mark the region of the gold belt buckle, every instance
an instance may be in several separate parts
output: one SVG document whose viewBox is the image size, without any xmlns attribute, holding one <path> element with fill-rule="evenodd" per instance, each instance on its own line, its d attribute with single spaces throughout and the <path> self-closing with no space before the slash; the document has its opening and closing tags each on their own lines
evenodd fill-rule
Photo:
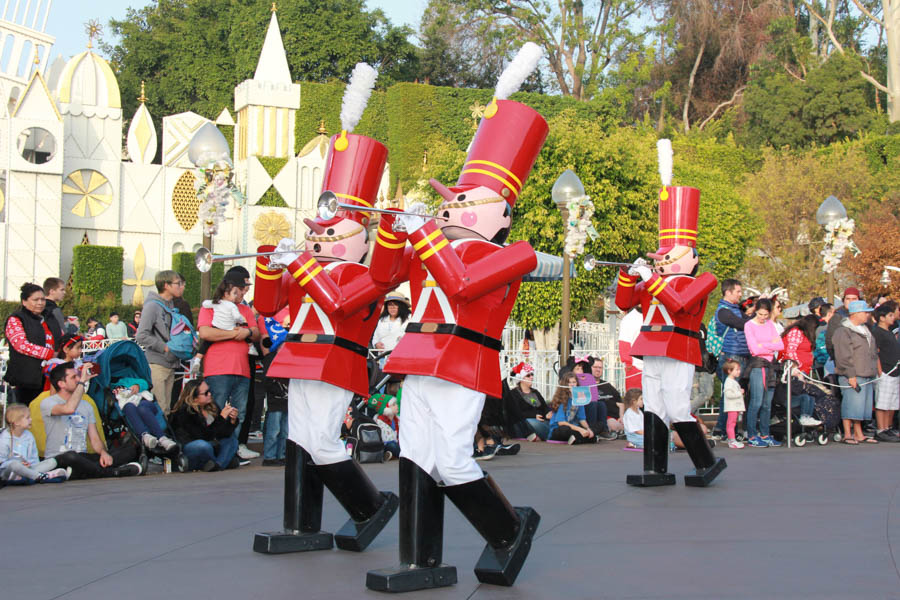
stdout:
<svg viewBox="0 0 900 600">
<path fill-rule="evenodd" d="M 420 331 L 424 333 L 433 333 L 437 331 L 439 323 L 430 322 L 428 323 L 423 323 Z"/>
<path fill-rule="evenodd" d="M 651 327 L 651 331 L 654 332 L 661 332 L 662 330 L 662 326 L 658 325 L 652 325 Z"/>
<path fill-rule="evenodd" d="M 310 333 L 305 333 L 301 335 L 300 342 L 312 343 L 316 342 L 318 338 L 318 334 Z"/>
</svg>

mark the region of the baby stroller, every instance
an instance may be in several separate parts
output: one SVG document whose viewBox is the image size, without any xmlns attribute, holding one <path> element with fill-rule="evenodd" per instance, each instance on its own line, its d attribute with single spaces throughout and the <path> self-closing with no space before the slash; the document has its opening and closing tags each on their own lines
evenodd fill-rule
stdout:
<svg viewBox="0 0 900 600">
<path fill-rule="evenodd" d="M 792 378 L 790 383 L 792 403 L 801 395 L 806 394 L 812 397 L 815 403 L 813 417 L 823 422 L 815 426 L 802 426 L 799 420 L 801 412 L 800 405 L 794 406 L 790 412 L 792 443 L 799 447 L 805 446 L 808 442 L 814 442 L 823 446 L 827 444 L 839 427 L 839 402 L 836 412 L 833 407 L 835 399 L 819 388 L 807 382 Z M 787 389 L 788 384 L 780 381 L 776 386 L 772 408 L 772 415 L 781 419 L 780 423 L 774 424 L 770 427 L 770 433 L 783 442 L 787 436 L 787 423 L 786 419 Z"/>
<path fill-rule="evenodd" d="M 142 465 L 146 459 L 154 457 L 171 459 L 175 470 L 185 473 L 188 469 L 188 462 L 179 445 L 167 452 L 162 447 L 146 448 L 120 408 L 113 391 L 116 386 L 113 382 L 125 377 L 142 379 L 151 383 L 151 371 L 143 351 L 134 341 L 124 340 L 111 345 L 96 356 L 93 361 L 99 366 L 100 375 L 90 380 L 89 395 L 95 400 L 102 419 L 106 437 L 110 440 L 117 440 L 129 435 L 134 437 L 142 449 Z M 161 409 L 156 412 L 158 423 L 168 436 L 175 439 Z"/>
</svg>

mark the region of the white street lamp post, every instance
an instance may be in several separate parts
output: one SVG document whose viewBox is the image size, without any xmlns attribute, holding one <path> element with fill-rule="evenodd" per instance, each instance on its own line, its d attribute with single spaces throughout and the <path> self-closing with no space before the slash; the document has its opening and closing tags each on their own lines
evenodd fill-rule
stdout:
<svg viewBox="0 0 900 600">
<path fill-rule="evenodd" d="M 569 212 L 567 206 L 570 200 L 581 197 L 585 195 L 585 189 L 580 179 L 571 169 L 567 169 L 556 181 L 552 188 L 551 195 L 562 215 L 564 230 L 564 235 L 568 230 Z M 560 365 L 561 369 L 567 362 L 569 356 L 570 300 L 570 256 L 563 250 L 562 301 L 562 307 L 560 341 Z"/>
<path fill-rule="evenodd" d="M 819 225 L 824 227 L 836 221 L 847 217 L 846 209 L 836 196 L 830 194 L 822 203 L 819 207 L 816 213 L 816 219 Z M 833 303 L 834 299 L 835 278 L 833 271 L 828 273 L 826 284 L 826 297 L 829 303 Z"/>
</svg>

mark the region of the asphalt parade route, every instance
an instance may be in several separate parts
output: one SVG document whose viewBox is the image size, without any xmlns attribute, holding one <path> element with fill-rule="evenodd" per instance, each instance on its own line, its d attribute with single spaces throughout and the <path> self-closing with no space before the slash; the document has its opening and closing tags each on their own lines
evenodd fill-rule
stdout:
<svg viewBox="0 0 900 600">
<path fill-rule="evenodd" d="M 513 588 L 479 584 L 472 571 L 484 543 L 448 500 L 446 507 L 444 562 L 458 567 L 459 584 L 448 588 L 400 595 L 405 598 L 465 599 L 524 598 L 842 598 L 853 597 L 900 598 L 900 514 L 898 444 L 729 450 L 716 448 L 730 466 L 710 489 L 685 488 L 682 476 L 691 462 L 683 451 L 670 456 L 670 470 L 680 475 L 675 487 L 648 489 L 627 488 L 624 476 L 641 468 L 641 454 L 623 451 L 623 441 L 576 447 L 522 442 L 522 453 L 480 463 L 496 479 L 513 505 L 532 505 L 543 516 L 531 554 Z M 366 570 L 396 565 L 398 532 L 396 516 L 364 554 L 336 551 L 270 556 L 252 552 L 253 532 L 281 529 L 282 469 L 253 466 L 223 473 L 163 474 L 134 478 L 0 489 L 0 576 L 4 598 L 29 600 L 121 598 L 178 600 L 183 598 L 240 599 L 328 599 L 389 597 L 364 588 Z M 364 466 L 379 489 L 396 490 L 397 463 Z M 334 532 L 348 517 L 327 491 L 322 528 Z"/>
</svg>

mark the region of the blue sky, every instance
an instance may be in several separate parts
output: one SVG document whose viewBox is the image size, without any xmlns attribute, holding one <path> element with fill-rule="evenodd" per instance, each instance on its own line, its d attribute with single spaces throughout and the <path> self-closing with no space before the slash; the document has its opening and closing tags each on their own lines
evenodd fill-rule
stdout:
<svg viewBox="0 0 900 600">
<path fill-rule="evenodd" d="M 111 18 L 120 19 L 124 17 L 129 7 L 138 8 L 150 4 L 150 0 L 54 0 L 45 32 L 56 37 L 56 41 L 51 58 L 60 53 L 66 58 L 80 52 L 85 48 L 87 40 L 84 30 L 84 23 L 96 18 L 105 26 Z M 428 0 L 366 0 L 366 4 L 371 8 L 381 8 L 394 24 L 405 24 L 417 29 L 419 20 Z M 104 36 L 105 41 L 111 41 L 108 32 Z"/>
</svg>

